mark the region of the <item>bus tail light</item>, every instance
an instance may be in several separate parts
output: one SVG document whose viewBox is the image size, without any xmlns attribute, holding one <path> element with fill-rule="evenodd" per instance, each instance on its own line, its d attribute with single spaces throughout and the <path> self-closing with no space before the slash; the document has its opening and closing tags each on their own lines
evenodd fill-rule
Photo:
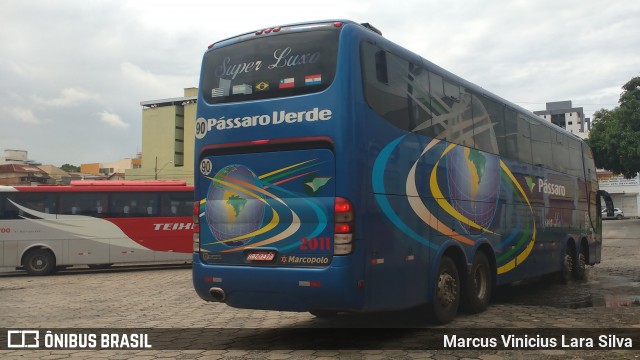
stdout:
<svg viewBox="0 0 640 360">
<path fill-rule="evenodd" d="M 349 254 L 353 251 L 354 227 L 353 220 L 355 219 L 353 206 L 346 198 L 336 197 L 334 205 L 334 255 L 345 255 Z"/>
<path fill-rule="evenodd" d="M 199 243 L 200 227 L 199 220 L 200 206 L 200 202 L 195 200 L 193 208 L 193 245 L 192 243 L 193 248 L 193 252 L 198 252 L 199 250 Z"/>
</svg>

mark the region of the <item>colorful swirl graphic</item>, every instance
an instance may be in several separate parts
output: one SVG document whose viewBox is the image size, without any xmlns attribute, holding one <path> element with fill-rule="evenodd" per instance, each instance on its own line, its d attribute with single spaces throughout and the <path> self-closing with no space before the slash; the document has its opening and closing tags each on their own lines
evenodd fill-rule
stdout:
<svg viewBox="0 0 640 360">
<path fill-rule="evenodd" d="M 246 166 L 237 164 L 225 166 L 213 176 L 206 176 L 211 182 L 206 198 L 200 200 L 200 217 L 204 218 L 216 241 L 201 244 L 206 247 L 214 246 L 220 253 L 241 251 L 248 248 L 268 246 L 286 239 L 296 239 L 292 244 L 283 244 L 282 251 L 299 245 L 297 241 L 300 237 L 314 238 L 327 229 L 328 217 L 325 210 L 306 194 L 297 193 L 283 188 L 282 184 L 301 178 L 309 179 L 307 186 L 312 187 L 311 192 L 320 190 L 332 177 L 313 176 L 318 170 L 311 169 L 324 163 L 316 158 L 283 167 L 258 176 Z M 294 237 L 302 228 L 304 222 L 313 224 L 311 231 L 308 226 L 304 233 Z M 295 207 L 288 203 L 288 198 L 296 199 L 297 206 Z M 306 220 L 302 221 L 301 209 Z M 309 219 L 311 213 L 314 217 L 313 221 Z"/>
<path fill-rule="evenodd" d="M 403 141 L 408 141 L 406 135 L 398 138 L 386 145 L 381 151 L 374 163 L 372 178 L 372 184 L 378 206 L 395 227 L 410 238 L 434 249 L 439 249 L 439 244 L 434 240 L 441 235 L 472 247 L 479 239 L 488 239 L 500 253 L 498 257 L 498 275 L 507 272 L 521 264 L 530 255 L 536 236 L 536 230 L 532 207 L 526 194 L 516 178 L 504 162 L 497 156 L 459 145 L 446 143 L 437 139 L 430 140 L 413 162 L 406 174 L 405 186 L 406 200 L 414 215 L 427 227 L 421 231 L 407 224 L 416 222 L 406 217 L 403 219 L 399 214 L 404 212 L 401 204 L 392 205 L 387 194 L 393 193 L 385 181 L 385 174 L 396 171 L 398 167 L 390 163 L 390 159 L 399 157 L 396 152 L 403 147 Z M 530 216 L 519 218 L 511 233 L 504 237 L 493 229 L 495 215 L 499 208 L 500 192 L 509 192 L 504 196 L 528 206 Z M 458 230 L 446 225 L 451 223 L 452 219 L 460 225 Z M 421 179 L 427 179 L 427 186 L 420 183 Z M 431 240 L 421 234 L 432 234 Z"/>
</svg>

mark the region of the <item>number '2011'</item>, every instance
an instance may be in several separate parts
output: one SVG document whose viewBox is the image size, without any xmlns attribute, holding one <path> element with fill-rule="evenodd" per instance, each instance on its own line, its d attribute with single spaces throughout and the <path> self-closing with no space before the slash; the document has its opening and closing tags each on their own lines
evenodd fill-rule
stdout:
<svg viewBox="0 0 640 360">
<path fill-rule="evenodd" d="M 318 238 L 310 238 L 312 239 L 302 238 L 300 240 L 300 245 L 299 250 L 330 250 L 331 246 L 331 242 L 329 237 L 320 237 Z"/>
</svg>

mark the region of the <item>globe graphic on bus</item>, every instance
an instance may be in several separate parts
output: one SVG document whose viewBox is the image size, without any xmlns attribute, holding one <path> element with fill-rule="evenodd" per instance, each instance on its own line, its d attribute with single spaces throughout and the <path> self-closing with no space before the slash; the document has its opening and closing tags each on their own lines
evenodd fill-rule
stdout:
<svg viewBox="0 0 640 360">
<path fill-rule="evenodd" d="M 462 215 L 476 224 L 488 229 L 493 221 L 496 210 L 500 185 L 500 167 L 498 157 L 469 148 L 461 146 L 457 146 L 446 154 L 448 186 L 452 205 Z M 470 232 L 473 228 L 466 224 L 460 224 Z"/>
<path fill-rule="evenodd" d="M 257 186 L 258 178 L 249 168 L 241 165 L 229 165 L 217 172 L 210 186 L 207 194 L 205 214 L 209 228 L 220 243 L 232 247 L 242 246 L 251 241 L 253 237 L 242 237 L 257 230 L 262 226 L 265 209 L 265 205 L 261 200 L 248 194 L 255 194 L 255 192 L 247 188 L 247 192 L 237 190 L 243 187 L 243 183 Z M 224 185 L 228 183 L 233 186 Z"/>
</svg>

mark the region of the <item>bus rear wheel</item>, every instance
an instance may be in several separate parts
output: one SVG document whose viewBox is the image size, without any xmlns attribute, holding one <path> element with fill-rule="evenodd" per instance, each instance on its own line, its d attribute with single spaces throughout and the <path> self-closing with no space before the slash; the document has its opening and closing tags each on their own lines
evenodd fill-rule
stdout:
<svg viewBox="0 0 640 360">
<path fill-rule="evenodd" d="M 460 300 L 460 280 L 458 270 L 453 260 L 449 256 L 444 256 L 441 260 L 437 274 L 435 292 L 435 297 L 431 303 L 430 308 L 434 321 L 438 324 L 445 324 L 451 322 L 455 317 L 457 313 Z"/>
<path fill-rule="evenodd" d="M 50 274 L 54 272 L 56 268 L 56 262 L 55 257 L 51 251 L 46 249 L 35 249 L 30 251 L 25 255 L 23 263 L 24 269 L 31 275 L 46 275 Z"/>
<path fill-rule="evenodd" d="M 484 311 L 488 307 L 491 297 L 493 284 L 491 267 L 485 254 L 479 251 L 475 256 L 472 264 L 468 280 L 465 284 L 463 300 L 463 307 L 465 311 L 473 314 Z"/>
<path fill-rule="evenodd" d="M 586 276 L 586 257 L 585 250 L 581 250 L 575 262 L 574 261 L 573 275 L 576 280 L 583 280 Z"/>
<path fill-rule="evenodd" d="M 567 246 L 566 250 L 564 254 L 563 259 L 562 268 L 560 272 L 560 283 L 566 284 L 570 282 L 573 276 L 574 270 L 574 250 L 572 246 Z"/>
</svg>

